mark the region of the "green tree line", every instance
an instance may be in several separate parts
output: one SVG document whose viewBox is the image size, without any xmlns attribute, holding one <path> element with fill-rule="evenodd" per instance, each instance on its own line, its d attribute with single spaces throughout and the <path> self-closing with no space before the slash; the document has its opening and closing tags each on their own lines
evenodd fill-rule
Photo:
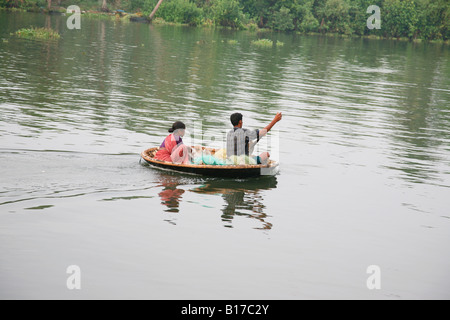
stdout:
<svg viewBox="0 0 450 320">
<path fill-rule="evenodd" d="M 372 35 L 395 38 L 406 37 L 411 39 L 450 40 L 450 0 L 444 0 L 163 0 L 160 7 L 156 12 L 155 17 L 168 22 L 196 25 L 215 25 L 240 29 L 268 28 L 277 31 L 294 31 L 306 33 L 335 33 L 349 35 Z M 38 7 L 79 5 L 83 9 L 114 10 L 121 9 L 125 11 L 134 13 L 139 12 L 147 17 L 155 8 L 159 0 L 22 0 L 0 0 L 0 7 L 19 7 L 23 8 Z M 372 5 L 377 5 L 381 10 L 381 29 L 370 30 L 367 26 L 367 20 L 371 14 L 367 12 L 367 8 Z"/>
</svg>

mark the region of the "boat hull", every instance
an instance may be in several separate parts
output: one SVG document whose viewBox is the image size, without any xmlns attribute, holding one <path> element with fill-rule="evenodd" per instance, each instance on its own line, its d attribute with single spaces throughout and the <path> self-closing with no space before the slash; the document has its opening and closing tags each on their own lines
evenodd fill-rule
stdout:
<svg viewBox="0 0 450 320">
<path fill-rule="evenodd" d="M 271 161 L 266 165 L 228 165 L 224 166 L 212 165 L 179 165 L 167 162 L 156 160 L 154 157 L 159 148 L 152 148 L 142 152 L 141 157 L 147 163 L 152 166 L 163 170 L 167 170 L 190 174 L 214 177 L 239 178 L 248 178 L 264 176 L 273 176 L 277 174 L 279 169 L 278 163 Z M 209 149 L 214 153 L 215 149 Z"/>
</svg>

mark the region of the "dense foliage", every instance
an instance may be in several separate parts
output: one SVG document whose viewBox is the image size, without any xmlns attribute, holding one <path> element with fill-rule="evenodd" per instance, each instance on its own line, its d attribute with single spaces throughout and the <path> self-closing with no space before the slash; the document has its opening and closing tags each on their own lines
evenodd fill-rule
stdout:
<svg viewBox="0 0 450 320">
<path fill-rule="evenodd" d="M 404 37 L 412 39 L 433 39 L 446 40 L 450 39 L 450 0 L 445 0 L 165 0 L 155 16 L 168 22 L 181 23 L 193 25 L 217 25 L 234 28 L 269 28 L 276 31 L 291 31 L 325 33 L 336 33 L 348 35 L 370 35 L 399 38 Z M 110 10 L 120 9 L 130 12 L 140 12 L 146 16 L 152 11 L 158 0 L 34 0 L 0 0 L 0 7 L 19 7 L 23 8 L 38 7 L 46 8 L 49 1 L 54 6 L 65 6 L 76 4 L 85 10 L 92 9 L 99 9 L 107 3 Z M 369 5 L 378 5 L 381 9 L 381 29 L 368 29 L 366 23 L 371 14 L 366 12 Z"/>
</svg>

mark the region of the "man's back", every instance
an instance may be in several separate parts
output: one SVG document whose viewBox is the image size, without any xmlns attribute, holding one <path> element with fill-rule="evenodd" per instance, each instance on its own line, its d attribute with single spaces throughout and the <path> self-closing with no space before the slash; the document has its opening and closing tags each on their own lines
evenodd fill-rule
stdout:
<svg viewBox="0 0 450 320">
<path fill-rule="evenodd" d="M 227 137 L 227 157 L 245 155 L 250 156 L 253 152 L 254 147 L 256 143 L 254 143 L 255 140 L 259 141 L 259 130 L 251 130 L 235 127 L 234 129 L 228 132 Z"/>
</svg>

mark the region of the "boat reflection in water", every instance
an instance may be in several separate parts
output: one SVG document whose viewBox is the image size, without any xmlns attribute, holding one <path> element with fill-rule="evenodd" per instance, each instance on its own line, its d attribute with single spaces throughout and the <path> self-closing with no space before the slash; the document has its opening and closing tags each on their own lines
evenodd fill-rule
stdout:
<svg viewBox="0 0 450 320">
<path fill-rule="evenodd" d="M 187 183 L 181 178 L 175 175 L 161 174 L 157 176 L 159 181 L 161 184 L 157 186 L 164 189 L 158 194 L 161 199 L 161 204 L 166 207 L 165 212 L 170 213 L 179 213 L 180 203 L 182 199 L 182 196 L 186 191 L 178 187 Z"/>
<path fill-rule="evenodd" d="M 272 228 L 272 224 L 267 221 L 268 216 L 265 211 L 266 207 L 264 204 L 263 191 L 275 189 L 277 185 L 277 181 L 276 177 L 263 177 L 261 178 L 245 180 L 219 180 L 209 181 L 203 186 L 190 190 L 196 193 L 202 194 L 221 195 L 227 204 L 223 208 L 221 217 L 226 227 L 232 228 L 233 219 L 237 216 L 247 217 L 258 221 L 261 225 L 258 229 L 268 230 Z"/>
<path fill-rule="evenodd" d="M 177 213 L 179 212 L 179 208 L 180 202 L 185 191 L 185 190 L 176 188 L 178 185 L 174 183 L 171 183 L 166 185 L 164 190 L 163 191 L 159 193 L 160 198 L 161 196 L 162 204 L 166 206 L 167 208 L 166 212 L 170 212 Z"/>
<path fill-rule="evenodd" d="M 225 201 L 225 205 L 222 209 L 221 219 L 225 223 L 225 227 L 232 228 L 232 222 L 236 216 L 251 218 L 258 222 L 259 227 L 255 229 L 268 230 L 272 228 L 272 224 L 268 220 L 269 217 L 266 212 L 264 203 L 263 192 L 277 188 L 277 181 L 276 177 L 264 177 L 244 180 L 216 179 L 200 177 L 196 177 L 167 173 L 159 173 L 157 177 L 159 182 L 157 186 L 163 189 L 158 193 L 165 212 L 171 214 L 176 214 L 180 213 L 180 205 L 183 199 L 186 195 L 186 189 L 197 194 L 216 196 L 221 196 Z M 169 215 L 165 221 L 176 225 L 177 215 Z M 191 185 L 201 185 L 192 189 Z"/>
</svg>

